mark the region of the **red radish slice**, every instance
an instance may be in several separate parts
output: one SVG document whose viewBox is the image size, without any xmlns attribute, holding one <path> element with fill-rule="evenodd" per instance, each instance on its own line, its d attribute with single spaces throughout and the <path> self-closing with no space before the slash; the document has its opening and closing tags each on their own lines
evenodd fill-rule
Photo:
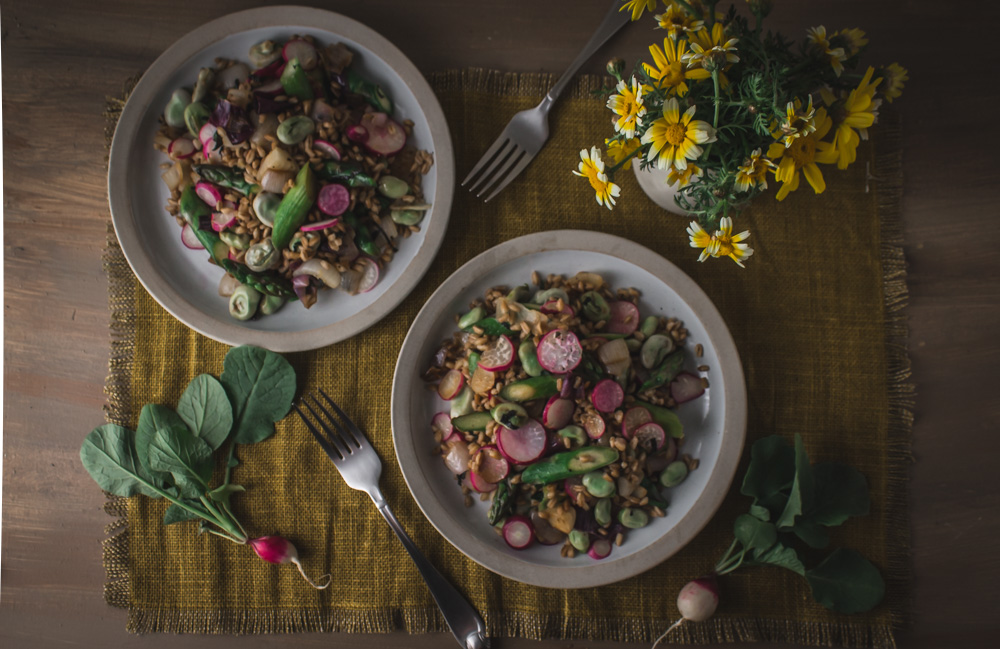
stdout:
<svg viewBox="0 0 1000 649">
<path fill-rule="evenodd" d="M 530 419 L 518 429 L 510 429 L 503 426 L 497 426 L 496 439 L 498 447 L 502 454 L 511 461 L 518 464 L 527 464 L 535 461 L 541 457 L 547 448 L 547 435 L 543 426 L 535 420 Z"/>
<path fill-rule="evenodd" d="M 652 474 L 660 472 L 664 469 L 677 458 L 677 445 L 674 438 L 668 438 L 663 451 L 652 455 L 648 456 L 646 462 L 646 468 L 647 474 Z"/>
<path fill-rule="evenodd" d="M 286 63 L 283 59 L 278 59 L 267 65 L 252 72 L 251 75 L 259 79 L 272 78 L 280 77 L 284 69 Z"/>
<path fill-rule="evenodd" d="M 319 193 L 317 200 L 317 205 L 322 212 L 330 216 L 338 216 L 344 213 L 348 209 L 351 199 L 349 190 L 343 185 L 332 183 L 323 186 Z"/>
<path fill-rule="evenodd" d="M 507 477 L 510 471 L 510 464 L 506 458 L 504 458 L 497 447 L 493 445 L 487 445 L 480 448 L 477 453 L 481 456 L 478 473 L 485 481 L 492 483 L 497 483 Z"/>
<path fill-rule="evenodd" d="M 377 262 L 368 257 L 363 257 L 357 262 L 362 268 L 358 288 L 358 293 L 364 293 L 373 289 L 379 280 L 380 272 Z"/>
<path fill-rule="evenodd" d="M 574 309 L 565 303 L 561 312 L 558 308 L 558 300 L 549 300 L 542 305 L 539 310 L 543 313 L 551 315 L 561 314 L 571 317 L 575 314 Z"/>
<path fill-rule="evenodd" d="M 652 439 L 655 445 L 655 450 L 661 449 L 666 442 L 667 437 L 663 428 L 654 422 L 648 422 L 636 428 L 632 432 L 632 436 L 638 438 L 641 444 Z"/>
<path fill-rule="evenodd" d="M 347 127 L 346 134 L 349 139 L 354 142 L 364 144 L 369 138 L 369 132 L 364 126 L 358 125 L 352 125 Z"/>
<path fill-rule="evenodd" d="M 189 224 L 184 224 L 184 225 L 181 231 L 181 238 L 182 242 L 187 248 L 195 250 L 203 250 L 204 247 L 198 238 L 193 229 Z"/>
<path fill-rule="evenodd" d="M 607 538 L 597 538 L 592 542 L 590 547 L 588 550 L 588 555 L 595 560 L 600 560 L 610 556 L 612 549 L 612 544 Z"/>
<path fill-rule="evenodd" d="M 281 80 L 274 80 L 255 89 L 253 92 L 264 97 L 273 98 L 285 93 L 284 88 L 280 81 Z"/>
<path fill-rule="evenodd" d="M 212 229 L 216 232 L 221 232 L 233 226 L 237 220 L 234 214 L 228 214 L 221 212 L 213 212 L 211 216 L 211 223 Z"/>
<path fill-rule="evenodd" d="M 606 422 L 598 413 L 591 412 L 584 416 L 582 421 L 584 428 L 591 439 L 599 439 L 606 433 Z"/>
<path fill-rule="evenodd" d="M 173 140 L 168 146 L 167 152 L 169 157 L 176 159 L 185 159 L 193 156 L 197 149 L 191 139 L 185 137 L 181 137 Z"/>
<path fill-rule="evenodd" d="M 282 58 L 287 62 L 293 59 L 297 59 L 304 70 L 310 70 L 315 68 L 319 61 L 318 53 L 313 45 L 304 40 L 298 39 L 294 39 L 287 42 L 282 49 Z"/>
<path fill-rule="evenodd" d="M 624 391 L 620 385 L 615 381 L 611 379 L 603 379 L 597 383 L 592 391 L 590 399 L 595 408 L 600 411 L 607 413 L 612 412 L 622 405 L 624 398 Z"/>
<path fill-rule="evenodd" d="M 648 409 L 640 406 L 636 406 L 626 411 L 623 418 L 621 427 L 623 436 L 627 439 L 631 438 L 633 429 L 653 420 L 652 415 Z"/>
<path fill-rule="evenodd" d="M 508 517 L 502 528 L 502 534 L 505 541 L 511 548 L 518 550 L 524 549 L 532 545 L 535 538 L 534 531 L 531 520 L 526 517 L 518 515 Z"/>
<path fill-rule="evenodd" d="M 505 371 L 510 368 L 513 362 L 514 354 L 514 348 L 510 339 L 503 335 L 500 335 L 493 345 L 482 353 L 479 362 L 479 367 L 492 372 Z"/>
<path fill-rule="evenodd" d="M 548 401 L 543 412 L 542 418 L 542 422 L 545 427 L 550 429 L 557 430 L 566 426 L 571 422 L 575 409 L 575 403 L 570 399 L 553 396 Z M 564 384 L 568 382 L 564 380 Z"/>
<path fill-rule="evenodd" d="M 543 368 L 553 373 L 562 374 L 571 371 L 579 364 L 582 357 L 582 348 L 576 335 L 572 332 L 557 329 L 549 332 L 539 341 L 537 348 L 537 355 L 539 363 Z"/>
<path fill-rule="evenodd" d="M 341 219 L 335 218 L 322 221 L 306 224 L 300 227 L 300 230 L 304 232 L 319 231 L 332 227 L 338 223 Z"/>
<path fill-rule="evenodd" d="M 199 140 L 203 146 L 211 142 L 212 142 L 217 131 L 217 127 L 210 123 L 206 123 L 199 131 Z"/>
<path fill-rule="evenodd" d="M 216 207 L 218 203 L 222 200 L 222 193 L 216 186 L 210 183 L 202 181 L 197 183 L 195 187 L 196 194 L 210 207 Z"/>
<path fill-rule="evenodd" d="M 573 489 L 575 488 L 573 487 L 582 486 L 582 476 L 573 476 L 564 480 L 564 491 L 571 500 L 575 501 L 579 492 Z"/>
<path fill-rule="evenodd" d="M 459 439 L 455 441 L 448 443 L 448 449 L 444 456 L 445 463 L 449 470 L 455 475 L 459 475 L 467 471 L 470 459 L 470 454 L 468 450 L 468 446 L 464 440 Z M 471 489 L 471 481 L 466 478 L 463 485 Z"/>
<path fill-rule="evenodd" d="M 566 534 L 556 529 L 546 520 L 540 517 L 537 510 L 532 509 L 530 517 L 532 525 L 535 531 L 538 542 L 544 545 L 553 545 L 563 543 L 566 538 Z"/>
<path fill-rule="evenodd" d="M 432 418 L 431 425 L 433 433 L 440 433 L 443 442 L 448 442 L 461 439 L 460 434 L 454 429 L 449 412 L 439 412 Z"/>
<path fill-rule="evenodd" d="M 470 483 L 473 489 L 474 490 L 480 493 L 488 493 L 493 491 L 497 488 L 497 484 L 487 481 L 485 478 L 473 471 L 469 471 L 469 475 Z"/>
<path fill-rule="evenodd" d="M 339 148 L 335 145 L 326 140 L 318 139 L 313 142 L 313 147 L 327 157 L 332 159 L 339 162 L 342 158 L 342 154 Z"/>
<path fill-rule="evenodd" d="M 629 335 L 635 332 L 639 325 L 639 309 L 635 304 L 626 300 L 620 300 L 609 303 L 611 314 L 607 327 L 608 332 Z"/>
<path fill-rule="evenodd" d="M 406 133 L 402 126 L 384 113 L 367 113 L 362 116 L 361 125 L 368 133 L 368 137 L 364 144 L 371 151 L 378 154 L 388 156 L 399 152 L 406 145 Z"/>
<path fill-rule="evenodd" d="M 463 374 L 459 370 L 453 369 L 448 371 L 438 384 L 438 393 L 441 398 L 447 401 L 455 398 L 459 393 L 464 385 L 465 381 Z"/>
<path fill-rule="evenodd" d="M 701 396 L 705 391 L 701 378 L 688 372 L 681 372 L 670 385 L 670 393 L 675 402 L 679 404 L 685 403 Z"/>
</svg>

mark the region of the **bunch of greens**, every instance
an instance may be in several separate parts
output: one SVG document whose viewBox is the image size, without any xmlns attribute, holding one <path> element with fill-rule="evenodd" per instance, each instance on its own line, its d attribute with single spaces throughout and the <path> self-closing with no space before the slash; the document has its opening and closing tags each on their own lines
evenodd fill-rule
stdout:
<svg viewBox="0 0 1000 649">
<path fill-rule="evenodd" d="M 199 531 L 214 534 L 241 545 L 248 544 L 264 559 L 273 563 L 298 562 L 294 546 L 279 537 L 251 538 L 232 511 L 230 500 L 233 494 L 245 491 L 244 487 L 232 482 L 232 471 L 239 463 L 235 455 L 237 445 L 261 442 L 275 433 L 274 424 L 288 414 L 296 389 L 296 375 L 290 364 L 280 355 L 258 347 L 243 346 L 230 349 L 224 360 L 224 368 L 219 380 L 207 373 L 195 377 L 182 394 L 175 410 L 159 404 L 148 404 L 143 406 L 135 432 L 113 423 L 99 426 L 86 436 L 80 452 L 82 464 L 101 489 L 122 497 L 140 495 L 170 501 L 163 520 L 165 525 L 200 519 Z M 226 453 L 222 480 L 217 486 L 212 484 L 218 457 Z"/>
</svg>

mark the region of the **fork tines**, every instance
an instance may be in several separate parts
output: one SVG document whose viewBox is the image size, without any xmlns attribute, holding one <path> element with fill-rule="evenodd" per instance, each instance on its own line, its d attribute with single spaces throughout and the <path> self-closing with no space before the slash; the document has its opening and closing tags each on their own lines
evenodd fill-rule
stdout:
<svg viewBox="0 0 1000 649">
<path fill-rule="evenodd" d="M 479 198 L 493 187 L 493 192 L 484 200 L 489 201 L 511 181 L 516 177 L 532 158 L 526 151 L 502 135 L 482 157 L 463 182 L 463 187 L 478 175 L 477 179 L 469 187 L 469 191 L 474 192 Z"/>
<path fill-rule="evenodd" d="M 306 395 L 301 400 L 301 404 L 312 414 L 312 421 L 296 404 L 292 405 L 310 431 L 330 458 L 335 462 L 346 458 L 363 446 L 366 440 L 363 434 L 357 427 L 321 388 L 319 392 L 327 403 L 339 416 L 339 421 L 315 395 Z M 307 399 L 312 398 L 312 405 Z M 323 414 L 318 414 L 317 409 Z"/>
</svg>

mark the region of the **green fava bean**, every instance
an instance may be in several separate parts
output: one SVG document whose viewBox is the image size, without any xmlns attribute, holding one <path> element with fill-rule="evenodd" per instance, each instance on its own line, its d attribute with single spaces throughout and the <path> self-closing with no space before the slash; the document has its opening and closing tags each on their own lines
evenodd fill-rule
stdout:
<svg viewBox="0 0 1000 649">
<path fill-rule="evenodd" d="M 183 117 L 187 128 L 190 134 L 197 137 L 201 129 L 209 120 L 211 113 L 205 104 L 195 100 L 184 109 Z"/>
<path fill-rule="evenodd" d="M 568 538 L 571 545 L 579 552 L 586 552 L 590 546 L 590 538 L 588 534 L 580 530 L 574 530 L 569 533 Z"/>
<path fill-rule="evenodd" d="M 614 495 L 616 488 L 615 483 L 605 479 L 603 471 L 591 471 L 583 476 L 582 481 L 584 488 L 593 496 L 599 498 L 606 498 Z"/>
<path fill-rule="evenodd" d="M 640 509 L 625 508 L 619 511 L 618 520 L 624 526 L 631 529 L 638 529 L 648 525 L 648 515 Z"/>
<path fill-rule="evenodd" d="M 529 339 L 522 342 L 518 349 L 518 356 L 524 370 L 530 377 L 537 377 L 542 375 L 543 369 L 537 358 L 537 349 L 533 341 Z"/>
<path fill-rule="evenodd" d="M 249 247 L 250 237 L 248 234 L 238 234 L 232 231 L 224 231 L 218 234 L 222 241 L 233 248 L 240 250 L 245 250 Z"/>
<path fill-rule="evenodd" d="M 401 198 L 409 192 L 409 185 L 404 181 L 394 176 L 387 175 L 381 177 L 378 183 L 378 191 L 385 197 L 395 199 Z"/>
<path fill-rule="evenodd" d="M 259 305 L 259 310 L 262 315 L 270 315 L 281 309 L 281 307 L 285 304 L 286 300 L 284 297 L 279 296 L 265 295 Z"/>
<path fill-rule="evenodd" d="M 647 316 L 642 322 L 639 329 L 642 334 L 647 338 L 655 333 L 659 323 L 659 319 L 655 316 Z"/>
<path fill-rule="evenodd" d="M 169 126 L 177 128 L 186 127 L 184 111 L 191 102 L 191 93 L 182 88 L 177 90 L 172 94 L 164 112 L 164 120 Z"/>
<path fill-rule="evenodd" d="M 611 524 L 611 507 L 612 503 L 610 498 L 602 498 L 596 503 L 594 510 L 595 521 L 602 527 L 606 527 Z"/>
<path fill-rule="evenodd" d="M 661 473 L 659 480 L 661 485 L 665 487 L 674 487 L 681 483 L 686 477 L 688 473 L 688 468 L 685 462 L 679 460 L 669 464 Z"/>
<path fill-rule="evenodd" d="M 276 133 L 279 141 L 287 145 L 294 145 L 302 142 L 315 131 L 315 124 L 313 120 L 307 116 L 303 115 L 298 115 L 287 119 L 279 125 Z"/>
<path fill-rule="evenodd" d="M 558 430 L 557 435 L 561 438 L 565 438 L 573 441 L 582 446 L 587 442 L 588 436 L 582 427 L 575 425 L 570 425 Z"/>
<path fill-rule="evenodd" d="M 582 313 L 585 318 L 593 322 L 605 321 L 610 318 L 611 314 L 610 308 L 606 300 L 597 291 L 587 291 L 581 297 Z"/>
<path fill-rule="evenodd" d="M 481 307 L 477 306 L 460 318 L 457 325 L 461 330 L 472 326 L 481 319 L 485 317 L 485 310 Z"/>
<path fill-rule="evenodd" d="M 393 222 L 399 225 L 409 226 L 419 224 L 423 219 L 425 212 L 416 210 L 391 210 L 391 217 Z"/>
</svg>

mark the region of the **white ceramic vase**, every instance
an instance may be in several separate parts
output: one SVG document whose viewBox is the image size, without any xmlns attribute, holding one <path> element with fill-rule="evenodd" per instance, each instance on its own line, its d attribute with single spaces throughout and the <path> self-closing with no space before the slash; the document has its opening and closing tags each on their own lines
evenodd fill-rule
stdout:
<svg viewBox="0 0 1000 649">
<path fill-rule="evenodd" d="M 652 167 L 642 170 L 637 161 L 633 161 L 632 167 L 639 185 L 652 201 L 665 210 L 681 216 L 686 216 L 690 214 L 678 206 L 674 200 L 678 190 L 667 183 L 668 171 Z"/>
</svg>

